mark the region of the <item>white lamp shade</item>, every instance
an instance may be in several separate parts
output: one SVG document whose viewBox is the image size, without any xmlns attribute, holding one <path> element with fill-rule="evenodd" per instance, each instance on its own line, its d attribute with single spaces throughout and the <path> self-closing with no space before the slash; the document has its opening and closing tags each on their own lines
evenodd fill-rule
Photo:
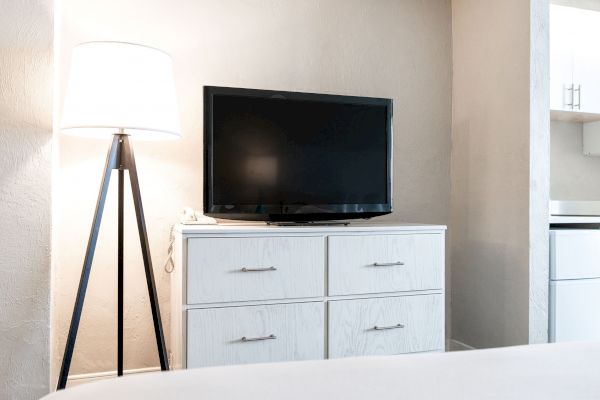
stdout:
<svg viewBox="0 0 600 400">
<path fill-rule="evenodd" d="M 152 138 L 180 137 L 180 127 L 177 108 L 172 62 L 169 55 L 161 51 L 150 47 L 134 44 L 118 42 L 90 42 L 78 45 L 73 50 L 70 73 L 62 113 L 61 128 L 64 132 L 92 136 L 118 133 L 121 129 L 127 134 Z"/>
</svg>

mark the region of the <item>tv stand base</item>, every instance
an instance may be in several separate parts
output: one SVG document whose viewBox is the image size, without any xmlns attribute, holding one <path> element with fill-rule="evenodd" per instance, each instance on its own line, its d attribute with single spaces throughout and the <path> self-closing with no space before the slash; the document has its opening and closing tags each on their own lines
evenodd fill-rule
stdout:
<svg viewBox="0 0 600 400">
<path fill-rule="evenodd" d="M 350 221 L 310 221 L 292 222 L 288 221 L 284 222 L 270 221 L 266 225 L 285 226 L 346 226 L 350 225 Z"/>
</svg>

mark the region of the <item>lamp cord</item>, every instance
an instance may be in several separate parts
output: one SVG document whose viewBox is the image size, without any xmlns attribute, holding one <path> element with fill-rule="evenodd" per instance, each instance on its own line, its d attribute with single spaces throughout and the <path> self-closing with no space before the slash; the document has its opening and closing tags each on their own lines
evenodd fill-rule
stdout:
<svg viewBox="0 0 600 400">
<path fill-rule="evenodd" d="M 175 265 L 173 259 L 173 254 L 175 238 L 174 231 L 174 225 L 171 225 L 170 229 L 169 238 L 169 243 L 167 251 L 167 257 L 164 264 L 164 270 L 169 274 L 173 272 L 175 268 Z"/>
</svg>

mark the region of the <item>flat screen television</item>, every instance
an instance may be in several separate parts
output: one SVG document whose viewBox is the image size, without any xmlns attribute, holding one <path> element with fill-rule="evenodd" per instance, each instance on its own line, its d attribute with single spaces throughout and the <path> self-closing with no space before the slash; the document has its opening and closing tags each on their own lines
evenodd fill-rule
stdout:
<svg viewBox="0 0 600 400">
<path fill-rule="evenodd" d="M 204 90 L 204 214 L 215 218 L 253 220 L 304 222 L 374 217 L 392 212 L 392 99 L 206 86 Z"/>
</svg>

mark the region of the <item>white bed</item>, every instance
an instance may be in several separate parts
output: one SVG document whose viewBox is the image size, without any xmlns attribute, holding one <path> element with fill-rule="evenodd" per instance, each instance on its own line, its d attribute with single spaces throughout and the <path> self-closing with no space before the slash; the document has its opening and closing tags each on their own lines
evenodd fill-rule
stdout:
<svg viewBox="0 0 600 400">
<path fill-rule="evenodd" d="M 44 400 L 98 399 L 127 400 L 145 399 L 258 400 L 282 399 L 323 400 L 342 399 L 346 400 L 429 399 L 600 399 L 600 343 L 567 343 L 445 353 L 437 353 L 300 362 L 234 366 L 134 375 L 122 378 L 106 380 L 79 386 L 49 395 Z"/>
</svg>

